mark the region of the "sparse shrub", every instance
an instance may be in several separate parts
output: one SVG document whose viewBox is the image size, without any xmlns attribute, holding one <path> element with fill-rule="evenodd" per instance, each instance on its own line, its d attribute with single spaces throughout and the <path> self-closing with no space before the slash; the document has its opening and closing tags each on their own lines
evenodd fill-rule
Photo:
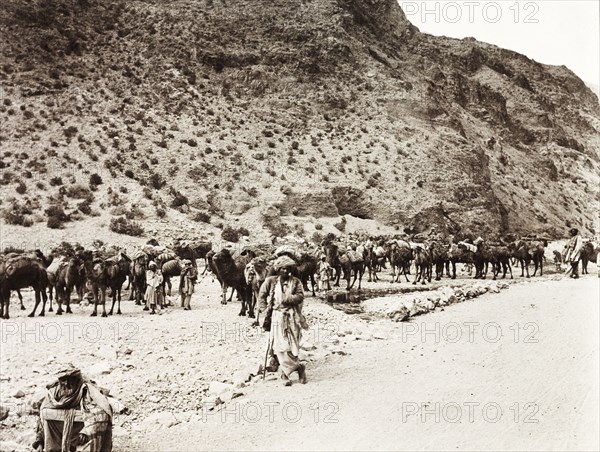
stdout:
<svg viewBox="0 0 600 452">
<path fill-rule="evenodd" d="M 47 227 L 51 229 L 59 229 L 63 228 L 64 225 L 62 221 L 61 221 L 56 217 L 49 217 L 47 220 Z"/>
<path fill-rule="evenodd" d="M 90 201 L 86 200 L 84 200 L 77 205 L 78 210 L 82 213 L 86 215 L 91 215 L 92 211 L 90 203 Z"/>
<path fill-rule="evenodd" d="M 153 173 L 150 177 L 149 180 L 151 186 L 155 189 L 161 189 L 165 184 L 166 186 L 166 181 L 157 173 Z"/>
<path fill-rule="evenodd" d="M 203 211 L 199 211 L 193 215 L 192 220 L 197 222 L 210 223 L 210 214 L 207 214 L 209 213 Z"/>
<path fill-rule="evenodd" d="M 27 190 L 27 186 L 22 182 L 21 182 L 17 185 L 16 189 L 17 193 L 22 194 L 24 194 Z"/>
<path fill-rule="evenodd" d="M 252 187 L 250 188 L 245 190 L 248 195 L 252 197 L 257 197 L 258 195 L 258 190 L 256 187 Z"/>
<path fill-rule="evenodd" d="M 344 217 L 342 217 L 340 222 L 334 224 L 334 228 L 335 226 L 340 232 L 344 232 L 345 231 L 346 223 L 346 218 Z"/>
<path fill-rule="evenodd" d="M 124 217 L 113 217 L 110 222 L 109 229 L 116 233 L 128 235 L 133 236 L 141 236 L 144 231 L 141 225 L 137 222 L 128 220 Z"/>
<path fill-rule="evenodd" d="M 180 192 L 176 192 L 174 198 L 171 203 L 170 205 L 173 209 L 174 208 L 180 207 L 184 205 L 188 205 L 189 201 L 187 197 L 181 193 Z"/>
<path fill-rule="evenodd" d="M 84 199 L 88 200 L 93 201 L 94 196 L 90 189 L 85 187 L 81 185 L 71 185 L 66 191 L 66 196 L 76 199 Z"/>
<path fill-rule="evenodd" d="M 59 186 L 63 184 L 63 182 L 61 177 L 57 176 L 50 179 L 49 182 L 50 186 Z"/>
<path fill-rule="evenodd" d="M 134 178 L 134 174 L 132 170 L 129 169 L 124 172 L 124 175 L 129 178 Z"/>
<path fill-rule="evenodd" d="M 47 217 L 47 227 L 54 229 L 62 228 L 64 222 L 70 221 L 71 219 L 64 211 L 63 207 L 58 205 L 53 205 L 48 208 L 44 211 Z"/>
<path fill-rule="evenodd" d="M 315 223 L 315 229 L 317 230 L 321 230 L 323 229 L 323 225 L 321 223 L 317 223 L 316 225 Z"/>
<path fill-rule="evenodd" d="M 244 227 L 239 227 L 238 230 L 239 234 L 243 236 L 250 236 L 250 233 L 248 229 Z"/>
<path fill-rule="evenodd" d="M 77 127 L 73 126 L 71 126 L 64 129 L 63 130 L 64 135 L 69 139 L 70 139 L 75 136 L 78 132 L 78 131 Z"/>
<path fill-rule="evenodd" d="M 101 176 L 96 173 L 94 173 L 90 175 L 89 185 L 99 185 L 103 184 L 103 182 Z"/>
<path fill-rule="evenodd" d="M 13 211 L 14 210 L 10 207 L 4 210 L 3 209 L 2 215 L 7 224 L 16 225 L 23 225 L 25 218 L 23 214 L 19 212 Z"/>
<path fill-rule="evenodd" d="M 165 217 L 167 213 L 166 210 L 161 207 L 157 207 L 156 210 L 156 214 L 158 218 L 163 218 Z"/>
<path fill-rule="evenodd" d="M 221 238 L 224 240 L 231 242 L 236 243 L 239 241 L 240 235 L 239 231 L 236 229 L 229 226 L 225 226 L 222 231 L 221 234 Z"/>
</svg>

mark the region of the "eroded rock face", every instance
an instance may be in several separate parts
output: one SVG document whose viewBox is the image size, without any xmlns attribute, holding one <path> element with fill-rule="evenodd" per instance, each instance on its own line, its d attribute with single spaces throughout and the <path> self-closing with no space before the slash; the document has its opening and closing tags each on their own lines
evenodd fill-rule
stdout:
<svg viewBox="0 0 600 452">
<path fill-rule="evenodd" d="M 368 196 L 363 190 L 348 186 L 340 186 L 332 189 L 332 196 L 339 215 L 351 215 L 358 218 L 367 219 L 373 219 L 375 214 L 374 204 L 368 200 Z"/>
<path fill-rule="evenodd" d="M 309 191 L 300 193 L 296 192 L 289 192 L 286 197 L 285 201 L 281 206 L 281 213 L 284 215 L 305 216 L 324 217 L 335 217 L 339 216 L 338 210 L 331 194 L 327 191 Z"/>
</svg>

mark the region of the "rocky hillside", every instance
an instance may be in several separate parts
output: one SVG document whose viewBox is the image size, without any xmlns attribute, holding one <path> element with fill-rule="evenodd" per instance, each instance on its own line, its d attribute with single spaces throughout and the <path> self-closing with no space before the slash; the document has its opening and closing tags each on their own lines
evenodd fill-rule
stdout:
<svg viewBox="0 0 600 452">
<path fill-rule="evenodd" d="M 564 234 L 567 225 L 580 226 L 587 234 L 597 228 L 600 110 L 597 96 L 566 67 L 543 66 L 525 56 L 471 39 L 458 40 L 424 34 L 408 22 L 395 0 L 174 0 L 115 1 L 107 0 L 5 0 L 0 18 L 2 104 L 0 108 L 2 231 L 26 231 L 28 226 L 61 228 L 71 223 L 102 231 L 112 230 L 147 236 L 161 230 L 218 236 L 223 228 L 262 238 L 294 231 L 307 236 L 363 218 L 401 231 L 416 232 L 435 226 L 454 232 Z"/>
</svg>

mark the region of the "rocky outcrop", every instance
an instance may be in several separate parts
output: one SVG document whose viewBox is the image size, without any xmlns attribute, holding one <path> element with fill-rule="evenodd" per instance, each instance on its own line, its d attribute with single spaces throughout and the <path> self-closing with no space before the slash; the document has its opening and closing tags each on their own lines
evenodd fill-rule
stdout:
<svg viewBox="0 0 600 452">
<path fill-rule="evenodd" d="M 81 209 L 65 200 L 66 185 L 28 184 L 11 191 L 21 206 L 37 196 L 63 202 L 67 214 L 75 219 L 95 210 L 103 216 L 111 210 L 101 207 L 110 185 L 126 188 L 119 196 L 131 198 L 129 203 L 152 202 L 152 215 L 171 222 L 168 200 L 174 190 L 207 202 L 175 207 L 193 219 L 195 210 L 207 210 L 219 224 L 242 216 L 261 233 L 260 209 L 278 202 L 281 215 L 326 216 L 350 215 L 405 228 L 423 228 L 425 222 L 435 222 L 442 229 L 469 228 L 496 233 L 508 231 L 543 233 L 550 229 L 564 229 L 565 219 L 585 233 L 592 231 L 597 209 L 600 133 L 600 107 L 598 99 L 570 69 L 543 65 L 517 53 L 469 38 L 460 40 L 426 35 L 411 25 L 396 0 L 339 0 L 270 2 L 239 0 L 236 7 L 208 0 L 148 3 L 62 0 L 41 3 L 7 0 L 0 20 L 6 44 L 0 75 L 4 89 L 0 118 L 4 126 L 2 140 L 7 149 L 27 149 L 27 153 L 3 155 L 3 188 L 35 176 L 44 181 L 57 172 L 70 175 L 68 183 L 88 185 L 89 174 L 80 170 L 98 168 L 106 182 L 98 188 L 97 199 Z M 287 230 L 280 221 L 267 228 L 274 233 Z M 448 216 L 435 210 L 440 202 Z M 493 137 L 498 146 L 484 145 Z"/>
</svg>

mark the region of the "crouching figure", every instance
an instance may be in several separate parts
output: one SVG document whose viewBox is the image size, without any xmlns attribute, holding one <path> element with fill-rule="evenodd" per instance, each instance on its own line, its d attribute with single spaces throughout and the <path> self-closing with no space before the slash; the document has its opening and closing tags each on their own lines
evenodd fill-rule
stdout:
<svg viewBox="0 0 600 452">
<path fill-rule="evenodd" d="M 91 452 L 112 452 L 112 409 L 107 399 L 93 383 L 82 377 L 80 370 L 71 366 L 59 373 L 57 381 L 47 386 L 47 393 L 40 406 L 40 414 L 36 434 L 36 439 L 32 446 L 34 450 L 49 452 L 67 452 L 76 451 L 79 445 Z"/>
</svg>

